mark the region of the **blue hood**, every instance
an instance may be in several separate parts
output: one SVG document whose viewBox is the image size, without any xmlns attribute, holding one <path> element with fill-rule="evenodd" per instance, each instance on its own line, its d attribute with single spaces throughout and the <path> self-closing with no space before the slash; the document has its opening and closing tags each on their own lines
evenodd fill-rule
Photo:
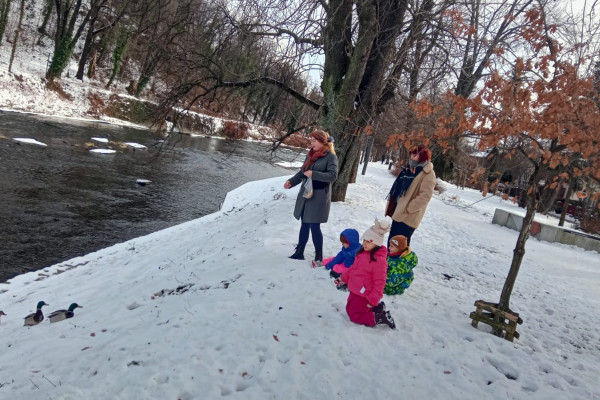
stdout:
<svg viewBox="0 0 600 400">
<path fill-rule="evenodd" d="M 342 231 L 341 236 L 344 236 L 348 241 L 350 245 L 349 249 L 352 249 L 360 247 L 361 245 L 359 238 L 360 237 L 358 231 L 354 229 L 344 229 L 346 230 Z"/>
</svg>

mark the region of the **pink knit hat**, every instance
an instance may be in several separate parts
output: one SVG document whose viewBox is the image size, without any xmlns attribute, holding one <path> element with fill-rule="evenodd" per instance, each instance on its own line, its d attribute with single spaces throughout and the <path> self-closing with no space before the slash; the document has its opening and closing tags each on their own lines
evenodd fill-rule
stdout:
<svg viewBox="0 0 600 400">
<path fill-rule="evenodd" d="M 386 218 L 380 221 L 376 217 L 374 225 L 370 227 L 367 231 L 364 232 L 363 237 L 363 241 L 367 241 L 375 244 L 378 246 L 382 246 L 384 242 L 384 237 L 386 233 L 390 231 L 390 223 Z"/>
</svg>

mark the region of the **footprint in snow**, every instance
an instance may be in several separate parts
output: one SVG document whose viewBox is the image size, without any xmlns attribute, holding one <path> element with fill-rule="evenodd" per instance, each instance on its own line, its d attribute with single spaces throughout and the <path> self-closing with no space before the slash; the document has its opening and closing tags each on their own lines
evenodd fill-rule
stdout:
<svg viewBox="0 0 600 400">
<path fill-rule="evenodd" d="M 142 307 L 142 305 L 136 302 L 134 302 L 127 306 L 128 311 L 129 310 L 133 310 L 137 308 Z"/>
</svg>

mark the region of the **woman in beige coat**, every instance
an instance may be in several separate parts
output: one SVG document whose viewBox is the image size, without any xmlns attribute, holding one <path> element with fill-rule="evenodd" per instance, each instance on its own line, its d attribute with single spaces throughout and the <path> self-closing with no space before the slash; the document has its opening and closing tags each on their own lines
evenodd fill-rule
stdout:
<svg viewBox="0 0 600 400">
<path fill-rule="evenodd" d="M 415 146 L 410 151 L 410 158 L 409 165 L 404 167 L 396 179 L 392 187 L 388 196 L 388 204 L 386 208 L 386 215 L 391 216 L 393 220 L 390 233 L 388 237 L 388 249 L 389 247 L 389 238 L 398 235 L 402 235 L 408 238 L 408 245 L 412 235 L 420 223 L 424 215 L 427 206 L 433 194 L 436 182 L 436 177 L 431 160 L 431 151 L 424 146 Z"/>
</svg>

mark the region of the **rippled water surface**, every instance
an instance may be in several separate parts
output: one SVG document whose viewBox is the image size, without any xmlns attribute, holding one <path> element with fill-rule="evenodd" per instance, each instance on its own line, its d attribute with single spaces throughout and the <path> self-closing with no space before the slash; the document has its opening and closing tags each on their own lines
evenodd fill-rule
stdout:
<svg viewBox="0 0 600 400">
<path fill-rule="evenodd" d="M 134 142 L 149 146 L 155 145 L 156 134 L 148 131 L 121 127 L 100 123 L 65 120 L 6 112 L 0 112 L 0 282 L 19 274 L 47 266 L 217 211 L 227 192 L 248 181 L 291 174 L 295 172 L 271 164 L 277 160 L 293 161 L 301 157 L 295 151 L 281 150 L 273 158 L 267 145 L 179 135 L 176 143 L 139 150 L 124 146 L 123 142 Z M 96 147 L 116 149 L 116 154 L 94 154 L 89 151 L 92 136 L 108 138 L 109 144 L 95 143 Z M 31 137 L 49 146 L 43 147 L 15 142 L 15 137 Z M 153 181 L 144 187 L 136 183 L 137 178 Z"/>
</svg>

